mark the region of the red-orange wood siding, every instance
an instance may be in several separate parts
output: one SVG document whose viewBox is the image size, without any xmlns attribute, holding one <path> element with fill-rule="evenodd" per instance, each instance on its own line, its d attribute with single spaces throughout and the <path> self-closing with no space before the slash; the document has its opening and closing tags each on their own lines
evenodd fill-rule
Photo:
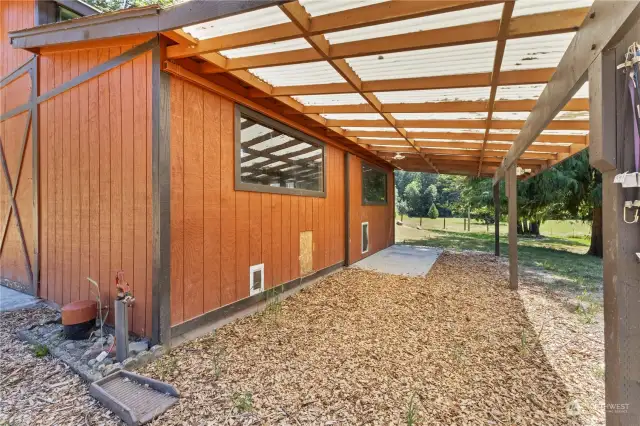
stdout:
<svg viewBox="0 0 640 426">
<path fill-rule="evenodd" d="M 172 326 L 211 310 L 247 297 L 249 293 L 249 266 L 256 264 L 265 263 L 265 288 L 270 288 L 299 277 L 299 231 L 314 230 L 314 271 L 344 261 L 344 153 L 335 147 L 327 146 L 327 197 L 320 198 L 238 191 L 234 190 L 234 102 L 177 78 L 171 77 L 171 310 Z M 193 280 L 205 270 L 203 279 Z M 200 156 L 188 155 L 190 151 L 198 152 Z M 205 105 L 203 113 L 198 105 Z"/>
<path fill-rule="evenodd" d="M 86 279 L 90 277 L 100 282 L 102 303 L 111 306 L 115 296 L 114 276 L 122 268 L 137 300 L 130 314 L 130 328 L 139 335 L 151 335 L 151 200 L 151 54 L 147 53 L 55 97 L 40 105 L 40 165 L 41 203 L 40 208 L 41 262 L 40 295 L 59 304 L 92 297 L 95 293 Z M 40 56 L 40 94 L 44 94 L 67 81 L 120 54 L 133 46 L 123 46 L 104 49 L 79 50 Z"/>
<path fill-rule="evenodd" d="M 362 160 L 355 156 L 351 155 L 349 164 L 350 204 L 350 263 L 353 263 L 394 244 L 394 176 L 392 171 L 387 172 L 387 205 L 362 205 Z M 368 222 L 369 232 L 369 250 L 365 253 L 361 253 L 362 231 L 362 222 Z"/>
<path fill-rule="evenodd" d="M 16 200 L 31 266 L 35 262 L 34 249 L 34 234 L 38 229 L 33 222 L 32 145 L 31 126 L 29 126 L 22 166 L 18 174 L 19 158 L 27 122 L 28 111 L 0 122 L 0 135 L 13 187 L 17 181 Z M 8 32 L 34 26 L 34 0 L 14 1 L 2 0 L 0 4 L 0 79 L 10 74 L 34 56 L 31 52 L 11 48 Z M 8 225 L 4 245 L 0 254 L 0 279 L 9 280 L 9 284 L 23 290 L 31 290 L 31 283 L 26 265 L 22 242 L 18 229 L 15 213 L 12 213 Z M 0 115 L 28 102 L 31 94 L 31 80 L 29 74 L 26 73 L 0 90 Z M 4 221 L 11 205 L 11 198 L 5 178 L 4 173 L 0 171 L 0 222 L 4 226 Z"/>
</svg>

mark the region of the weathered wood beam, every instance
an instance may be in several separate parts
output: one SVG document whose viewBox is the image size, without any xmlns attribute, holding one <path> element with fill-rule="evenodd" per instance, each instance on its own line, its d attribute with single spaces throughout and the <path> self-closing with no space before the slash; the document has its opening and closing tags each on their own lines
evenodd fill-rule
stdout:
<svg viewBox="0 0 640 426">
<path fill-rule="evenodd" d="M 309 34 L 310 18 L 308 14 L 298 1 L 294 1 L 280 6 L 280 8 L 298 28 L 305 39 L 319 56 L 330 64 L 367 102 L 380 113 L 388 125 L 395 129 L 423 158 L 426 163 L 433 167 L 434 170 L 437 174 L 438 170 L 420 150 L 411 139 L 407 138 L 405 130 L 397 126 L 395 118 L 390 114 L 382 113 L 380 106 L 380 102 L 374 94 L 370 93 L 363 93 L 361 90 L 362 84 L 361 80 L 344 59 L 333 60 L 329 55 L 330 45 L 324 35 L 313 35 Z M 328 121 L 327 119 L 325 124 L 329 127 Z"/>
<path fill-rule="evenodd" d="M 421 132 L 416 131 L 412 132 L 408 132 L 408 136 L 415 139 L 418 144 L 421 140 L 430 139 L 463 140 L 477 140 L 482 141 L 484 137 L 482 133 L 459 132 Z M 365 131 L 345 131 L 345 135 L 359 138 L 358 142 L 376 144 L 385 144 L 386 139 L 363 139 L 366 138 L 396 138 L 400 136 L 395 132 L 375 131 L 377 132 Z M 560 143 L 567 144 L 586 145 L 588 137 L 581 135 L 543 135 L 538 136 L 535 142 L 548 143 Z M 517 133 L 490 133 L 489 142 L 496 141 L 514 141 L 517 137 Z"/>
<path fill-rule="evenodd" d="M 488 138 L 491 127 L 491 121 L 493 116 L 495 99 L 498 85 L 498 81 L 505 49 L 506 45 L 506 40 L 510 27 L 510 23 L 513 11 L 515 5 L 514 1 L 509 1 L 504 4 L 501 18 L 497 44 L 496 45 L 496 50 L 492 72 L 491 86 L 488 104 L 488 108 L 487 125 L 485 130 L 482 150 L 478 167 L 478 177 L 482 169 L 482 165 L 484 157 L 484 151 Z"/>
<path fill-rule="evenodd" d="M 486 112 L 489 110 L 487 101 L 454 101 L 452 102 L 399 103 L 393 104 L 382 104 L 382 111 L 390 113 L 436 113 L 459 112 Z M 377 111 L 368 104 L 355 104 L 353 105 L 329 105 L 305 106 L 300 114 L 307 114 L 314 113 L 318 114 L 341 113 L 373 113 Z M 508 100 L 506 101 L 495 101 L 493 111 L 506 112 L 513 112 L 530 111 L 535 106 L 536 100 Z M 583 99 L 573 99 L 567 104 L 563 110 L 568 111 L 588 111 L 589 107 L 589 101 L 587 97 Z"/>
<path fill-rule="evenodd" d="M 512 148 L 494 177 L 494 181 L 500 180 L 504 175 L 506 171 L 549 124 L 557 114 L 579 89 L 586 80 L 589 67 L 597 57 L 604 49 L 620 40 L 630 27 L 640 19 L 640 0 L 616 2 L 601 0 L 596 0 L 593 5 L 586 20 L 573 39 L 559 63 L 556 71 L 545 88 L 538 101 L 521 130 Z"/>
<path fill-rule="evenodd" d="M 397 126 L 405 128 L 450 128 L 473 129 L 485 129 L 487 125 L 487 120 L 467 120 L 460 119 L 456 120 L 396 120 Z M 340 120 L 328 119 L 325 124 L 329 127 L 384 127 L 390 125 L 384 120 Z M 546 130 L 589 130 L 589 122 L 586 120 L 557 120 L 550 123 L 546 126 Z M 492 120 L 491 125 L 491 129 L 521 129 L 525 122 L 524 120 Z"/>
<path fill-rule="evenodd" d="M 493 192 L 494 214 L 494 228 L 495 226 L 494 235 L 494 254 L 496 257 L 500 257 L 500 219 L 501 215 L 500 210 L 501 206 L 500 191 L 500 184 L 495 184 L 497 185 L 493 185 Z"/>
</svg>

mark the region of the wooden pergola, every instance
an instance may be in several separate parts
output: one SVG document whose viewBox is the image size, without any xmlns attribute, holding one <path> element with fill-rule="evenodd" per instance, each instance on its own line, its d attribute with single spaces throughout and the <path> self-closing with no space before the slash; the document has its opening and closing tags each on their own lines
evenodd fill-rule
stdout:
<svg viewBox="0 0 640 426">
<path fill-rule="evenodd" d="M 243 14 L 243 24 L 233 17 L 163 32 L 176 43 L 167 47 L 166 70 L 178 74 L 195 73 L 214 83 L 243 93 L 264 106 L 278 111 L 305 125 L 318 128 L 340 143 L 360 147 L 404 170 L 484 176 L 492 176 L 510 148 L 544 85 L 554 73 L 557 59 L 588 14 L 590 1 L 569 2 L 564 6 L 548 2 L 479 1 L 475 0 L 364 3 L 330 2 L 324 5 L 304 0 L 281 3 L 277 6 Z M 586 148 L 589 142 L 588 99 L 584 92 L 564 105 L 564 116 L 550 123 L 518 161 L 524 174 L 533 175 Z M 446 61 L 433 73 L 430 69 L 445 56 L 477 49 L 482 57 L 482 64 L 475 65 L 473 56 Z M 403 68 L 405 72 L 394 73 L 394 68 Z"/>
<path fill-rule="evenodd" d="M 500 182 L 505 179 L 509 205 L 509 252 L 511 288 L 517 289 L 517 179 L 532 176 L 589 147 L 591 164 L 603 172 L 604 287 L 607 425 L 637 425 L 640 421 L 640 239 L 638 227 L 624 222 L 622 211 L 625 199 L 621 187 L 613 182 L 614 175 L 630 170 L 631 128 L 622 114 L 626 80 L 615 70 L 629 44 L 640 39 L 640 0 L 504 1 L 453 0 L 446 1 L 250 0 L 242 2 L 191 1 L 168 9 L 140 8 L 54 26 L 11 32 L 13 47 L 39 50 L 51 45 L 128 37 L 134 45 L 140 37 L 162 33 L 162 70 L 182 77 L 234 100 L 240 96 L 246 106 L 278 112 L 283 120 L 304 125 L 338 146 L 405 170 L 493 177 L 494 197 L 498 200 Z M 313 164 L 303 163 L 299 173 L 313 180 Z M 247 171 L 260 179 L 259 168 L 248 164 Z M 499 254 L 498 225 L 496 220 L 496 254 Z"/>
</svg>

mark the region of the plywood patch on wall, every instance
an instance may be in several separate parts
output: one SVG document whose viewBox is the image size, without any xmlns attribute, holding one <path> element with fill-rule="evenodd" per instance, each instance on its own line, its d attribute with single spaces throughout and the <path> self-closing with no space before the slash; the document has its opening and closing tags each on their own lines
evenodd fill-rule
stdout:
<svg viewBox="0 0 640 426">
<path fill-rule="evenodd" d="M 313 231 L 301 231 L 300 234 L 300 254 L 299 258 L 300 266 L 300 275 L 303 276 L 310 274 L 313 270 Z"/>
</svg>

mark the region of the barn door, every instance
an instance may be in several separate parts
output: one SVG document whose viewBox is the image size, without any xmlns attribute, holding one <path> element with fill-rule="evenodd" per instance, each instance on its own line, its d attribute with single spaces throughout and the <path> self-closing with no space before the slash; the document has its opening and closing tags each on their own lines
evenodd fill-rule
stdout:
<svg viewBox="0 0 640 426">
<path fill-rule="evenodd" d="M 0 81 L 0 284 L 34 295 L 37 293 L 38 238 L 37 217 L 37 155 L 34 155 L 34 147 L 37 143 L 37 112 L 35 92 L 36 85 L 37 61 L 32 59 Z"/>
</svg>

